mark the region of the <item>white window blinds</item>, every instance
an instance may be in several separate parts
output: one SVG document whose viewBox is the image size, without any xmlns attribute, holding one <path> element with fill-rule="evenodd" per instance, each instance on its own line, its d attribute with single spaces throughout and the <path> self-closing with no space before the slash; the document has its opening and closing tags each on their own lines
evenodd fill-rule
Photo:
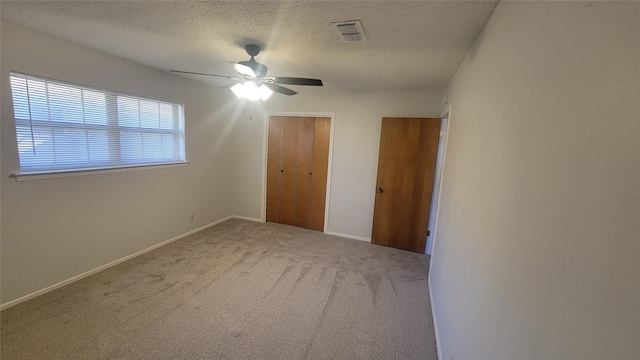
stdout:
<svg viewBox="0 0 640 360">
<path fill-rule="evenodd" d="M 182 105 L 93 88 L 12 72 L 10 78 L 14 109 L 21 174 L 102 169 L 180 163 L 185 161 L 184 119 Z"/>
</svg>

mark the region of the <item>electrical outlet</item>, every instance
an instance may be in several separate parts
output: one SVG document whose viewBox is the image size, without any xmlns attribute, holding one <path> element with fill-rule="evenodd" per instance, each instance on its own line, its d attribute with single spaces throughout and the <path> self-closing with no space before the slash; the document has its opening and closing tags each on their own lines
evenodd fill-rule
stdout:
<svg viewBox="0 0 640 360">
<path fill-rule="evenodd" d="M 195 219 L 195 215 L 193 214 L 191 214 L 190 218 L 190 222 L 191 220 L 193 222 Z"/>
</svg>

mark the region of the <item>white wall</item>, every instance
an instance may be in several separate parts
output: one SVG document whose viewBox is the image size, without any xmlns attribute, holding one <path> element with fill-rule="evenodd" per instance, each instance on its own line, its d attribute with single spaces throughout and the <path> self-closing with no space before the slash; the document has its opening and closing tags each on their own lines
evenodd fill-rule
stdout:
<svg viewBox="0 0 640 360">
<path fill-rule="evenodd" d="M 264 181 L 263 165 L 265 154 L 265 112 L 335 112 L 335 136 L 333 140 L 333 152 L 332 175 L 330 180 L 331 194 L 329 202 L 328 232 L 364 239 L 370 239 L 372 226 L 381 122 L 383 116 L 412 117 L 439 117 L 442 104 L 442 92 L 436 91 L 353 93 L 337 93 L 325 88 L 296 87 L 300 94 L 290 97 L 275 94 L 266 102 L 261 105 L 256 105 L 236 120 L 234 131 L 234 193 L 234 214 L 259 219 L 262 213 L 262 189 Z M 247 118 L 253 112 L 253 120 Z"/>
<path fill-rule="evenodd" d="M 501 2 L 454 78 L 448 91 L 452 108 L 441 205 L 430 275 L 430 281 L 440 343 L 440 359 L 637 359 L 640 352 L 640 165 L 640 2 Z"/>
<path fill-rule="evenodd" d="M 267 103 L 244 107 L 227 89 L 221 90 L 171 74 L 143 66 L 14 25 L 2 23 L 1 32 L 2 135 L 1 174 L 1 263 L 2 305 L 28 295 L 231 215 L 260 219 L 262 212 L 265 111 L 304 112 L 334 112 L 336 116 L 330 205 L 329 231 L 363 239 L 370 239 L 381 120 L 383 116 L 438 117 L 441 106 L 441 92 L 430 91 L 375 93 L 336 93 L 324 88 L 299 88 L 300 94 L 292 98 L 275 94 Z M 185 104 L 188 167 L 181 167 L 17 182 L 9 177 L 19 166 L 9 84 L 10 70 Z M 195 222 L 190 222 L 190 214 L 195 214 Z"/>
<path fill-rule="evenodd" d="M 233 200 L 230 192 L 232 177 L 230 119 L 227 102 L 231 97 L 227 93 L 188 79 L 136 64 L 3 22 L 1 30 L 1 69 L 0 76 L 2 95 L 1 212 L 2 222 L 1 265 L 2 303 L 24 296 L 233 214 Z M 186 152 L 190 165 L 184 167 L 18 182 L 8 178 L 19 166 L 9 84 L 9 71 L 16 71 L 185 104 Z M 195 221 L 190 222 L 190 214 L 195 214 Z"/>
</svg>

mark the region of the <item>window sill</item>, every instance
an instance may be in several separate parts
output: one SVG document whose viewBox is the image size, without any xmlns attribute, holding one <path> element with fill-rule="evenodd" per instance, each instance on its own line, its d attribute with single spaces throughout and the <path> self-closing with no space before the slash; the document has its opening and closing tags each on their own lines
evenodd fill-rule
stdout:
<svg viewBox="0 0 640 360">
<path fill-rule="evenodd" d="M 187 166 L 190 162 L 186 161 L 186 162 L 152 165 L 139 165 L 127 167 L 109 168 L 84 169 L 80 170 L 67 170 L 46 172 L 28 173 L 15 173 L 10 175 L 10 178 L 15 178 L 18 182 L 23 181 L 42 180 L 46 179 L 61 178 L 81 176 L 96 175 L 112 173 L 129 172 L 134 171 L 149 170 L 170 168 Z"/>
</svg>

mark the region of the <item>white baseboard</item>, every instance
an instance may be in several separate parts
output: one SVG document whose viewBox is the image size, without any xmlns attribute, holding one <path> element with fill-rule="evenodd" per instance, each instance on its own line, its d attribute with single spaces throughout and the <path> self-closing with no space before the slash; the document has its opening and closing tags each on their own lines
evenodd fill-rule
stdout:
<svg viewBox="0 0 640 360">
<path fill-rule="evenodd" d="M 237 219 L 250 221 L 257 222 L 264 222 L 263 220 L 256 218 L 241 216 L 234 215 L 229 217 L 230 218 L 232 218 Z"/>
<path fill-rule="evenodd" d="M 330 235 L 346 238 L 351 239 L 369 242 L 371 242 L 371 239 L 369 238 L 351 235 L 333 232 L 325 232 L 325 234 Z"/>
<path fill-rule="evenodd" d="M 142 250 L 91 270 L 55 284 L 29 294 L 0 305 L 0 310 L 3 310 L 39 296 L 62 287 L 114 266 L 131 259 L 171 243 L 197 232 L 218 224 L 233 218 L 240 218 L 242 217 L 229 216 L 198 228 Z M 251 218 L 246 218 L 246 220 L 251 220 Z"/>
<path fill-rule="evenodd" d="M 434 328 L 435 337 L 438 360 L 442 360 L 442 356 L 437 322 L 436 315 L 433 298 L 430 278 L 429 276 L 428 283 L 429 297 L 432 315 L 432 317 Z"/>
</svg>

